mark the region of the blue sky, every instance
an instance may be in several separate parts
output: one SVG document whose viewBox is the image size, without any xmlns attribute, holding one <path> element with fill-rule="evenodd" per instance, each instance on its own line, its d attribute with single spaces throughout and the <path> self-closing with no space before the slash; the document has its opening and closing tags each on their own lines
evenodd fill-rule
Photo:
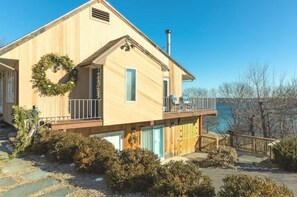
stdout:
<svg viewBox="0 0 297 197">
<path fill-rule="evenodd" d="M 284 74 L 289 78 L 295 76 L 297 69 L 297 0 L 291 0 L 205 0 L 152 0 L 148 1 L 142 0 L 109 0 L 110 3 L 135 25 L 162 48 L 166 46 L 166 39 L 164 31 L 168 28 L 172 30 L 172 57 L 196 76 L 197 80 L 193 82 L 184 84 L 184 88 L 191 87 L 216 88 L 224 82 L 229 82 L 237 79 L 251 64 L 269 64 L 269 68 L 279 74 Z M 30 32 L 86 2 L 88 0 L 25 0 L 1 0 L 0 13 L 0 38 L 8 43 Z"/>
</svg>

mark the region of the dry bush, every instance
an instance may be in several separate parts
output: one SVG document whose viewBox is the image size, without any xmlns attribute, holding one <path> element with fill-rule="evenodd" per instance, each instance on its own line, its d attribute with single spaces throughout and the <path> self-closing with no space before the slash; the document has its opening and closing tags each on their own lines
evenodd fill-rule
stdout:
<svg viewBox="0 0 297 197">
<path fill-rule="evenodd" d="M 255 177 L 243 174 L 240 174 L 236 175 L 228 176 L 223 179 L 224 185 L 223 185 L 218 193 L 218 197 L 257 197 L 261 196 L 266 197 L 272 197 L 279 196 L 292 197 L 294 196 L 293 192 L 288 189 L 285 185 L 278 185 L 274 182 L 268 178 L 262 179 L 256 176 Z"/>
<path fill-rule="evenodd" d="M 50 161 L 57 161 L 63 163 L 69 163 L 74 162 L 74 156 L 79 146 L 87 141 L 87 138 L 83 137 L 81 134 L 75 133 L 67 133 L 66 135 L 61 138 L 55 143 L 54 143 L 50 146 L 53 146 L 48 150 L 47 157 Z"/>
<path fill-rule="evenodd" d="M 77 171 L 84 172 L 93 173 L 91 172 L 100 173 L 104 173 L 110 164 L 110 160 L 114 157 L 115 157 L 115 153 L 116 151 L 114 147 L 111 143 L 104 139 L 103 139 L 95 137 L 94 138 L 90 138 L 80 145 L 77 150 L 74 157 L 76 169 Z"/>
<path fill-rule="evenodd" d="M 144 192 L 148 190 L 153 184 L 154 176 L 156 172 L 156 169 L 160 166 L 160 162 L 157 156 L 153 152 L 141 149 L 137 149 L 133 150 L 126 150 L 120 151 L 118 156 L 112 163 L 109 167 L 106 178 L 107 178 L 107 184 L 110 189 L 120 192 Z"/>
<path fill-rule="evenodd" d="M 154 186 L 150 190 L 150 194 L 153 196 L 162 196 L 166 197 L 183 196 L 204 196 L 206 197 L 211 196 L 215 196 L 215 191 L 213 186 L 209 177 L 203 176 L 201 172 L 198 167 L 191 163 L 185 163 L 182 161 L 172 161 L 158 168 L 155 178 Z"/>
<path fill-rule="evenodd" d="M 201 167 L 212 167 L 231 168 L 231 169 L 235 168 L 235 164 L 237 160 L 237 153 L 235 149 L 230 147 L 220 147 L 220 148 L 208 154 L 208 155 L 207 159 L 197 163 Z"/>
<path fill-rule="evenodd" d="M 282 140 L 273 147 L 273 152 L 275 156 L 275 161 L 279 166 L 285 170 L 297 172 L 297 138 L 291 138 L 289 139 Z"/>
</svg>

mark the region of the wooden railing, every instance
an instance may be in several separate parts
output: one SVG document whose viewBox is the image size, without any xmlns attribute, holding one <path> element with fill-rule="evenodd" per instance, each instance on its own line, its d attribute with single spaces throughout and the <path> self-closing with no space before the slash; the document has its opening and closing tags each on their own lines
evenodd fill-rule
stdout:
<svg viewBox="0 0 297 197">
<path fill-rule="evenodd" d="M 187 98 L 189 99 L 185 101 L 184 102 L 183 97 L 177 98 L 169 97 L 165 97 L 163 101 L 163 111 L 166 112 L 174 112 L 193 111 L 197 111 L 207 109 L 216 109 L 216 98 Z"/>
<path fill-rule="evenodd" d="M 200 147 L 198 147 L 198 149 L 199 151 L 210 152 L 217 149 L 221 146 L 229 146 L 230 142 L 230 139 L 228 135 L 224 136 L 213 136 L 205 134 L 199 137 L 203 138 L 202 139 L 201 142 L 202 142 Z"/>
<path fill-rule="evenodd" d="M 41 112 L 40 116 L 41 120 L 43 120 L 49 122 L 55 122 L 63 120 L 79 120 L 98 119 L 102 118 L 102 101 L 99 99 L 47 99 L 49 100 L 45 100 L 42 102 L 38 103 L 38 110 Z"/>
<path fill-rule="evenodd" d="M 250 152 L 256 154 L 260 154 L 267 155 L 271 157 L 272 155 L 272 147 L 268 145 L 277 140 L 273 138 L 267 138 L 252 136 L 236 134 L 235 135 L 234 133 L 230 135 L 230 146 L 236 148 L 236 150 L 238 150 Z"/>
</svg>

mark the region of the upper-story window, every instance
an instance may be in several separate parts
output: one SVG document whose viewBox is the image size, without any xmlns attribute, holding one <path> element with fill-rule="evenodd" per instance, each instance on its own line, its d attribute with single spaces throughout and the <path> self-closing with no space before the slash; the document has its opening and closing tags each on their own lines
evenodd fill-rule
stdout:
<svg viewBox="0 0 297 197">
<path fill-rule="evenodd" d="M 127 68 L 126 71 L 126 101 L 136 101 L 136 69 Z"/>
<path fill-rule="evenodd" d="M 14 71 L 10 70 L 8 72 L 7 70 L 6 85 L 6 101 L 12 103 L 14 102 L 14 98 L 15 82 L 15 75 Z"/>
</svg>

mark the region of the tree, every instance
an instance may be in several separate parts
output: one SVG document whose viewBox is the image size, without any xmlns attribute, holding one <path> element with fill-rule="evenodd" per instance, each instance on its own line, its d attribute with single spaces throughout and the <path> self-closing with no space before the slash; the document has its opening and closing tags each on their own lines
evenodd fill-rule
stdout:
<svg viewBox="0 0 297 197">
<path fill-rule="evenodd" d="M 276 137 L 283 137 L 287 135 L 292 135 L 288 131 L 296 131 L 296 112 L 297 102 L 296 79 L 293 79 L 285 84 L 285 77 L 281 77 L 277 78 L 274 74 L 269 72 L 267 65 L 261 66 L 256 66 L 250 67 L 243 80 L 238 81 L 221 85 L 219 89 L 221 96 L 229 99 L 225 99 L 225 104 L 231 112 L 232 121 L 230 124 L 230 129 L 237 132 L 249 133 L 250 135 L 260 134 L 266 137 L 271 137 L 272 135 Z"/>
</svg>

